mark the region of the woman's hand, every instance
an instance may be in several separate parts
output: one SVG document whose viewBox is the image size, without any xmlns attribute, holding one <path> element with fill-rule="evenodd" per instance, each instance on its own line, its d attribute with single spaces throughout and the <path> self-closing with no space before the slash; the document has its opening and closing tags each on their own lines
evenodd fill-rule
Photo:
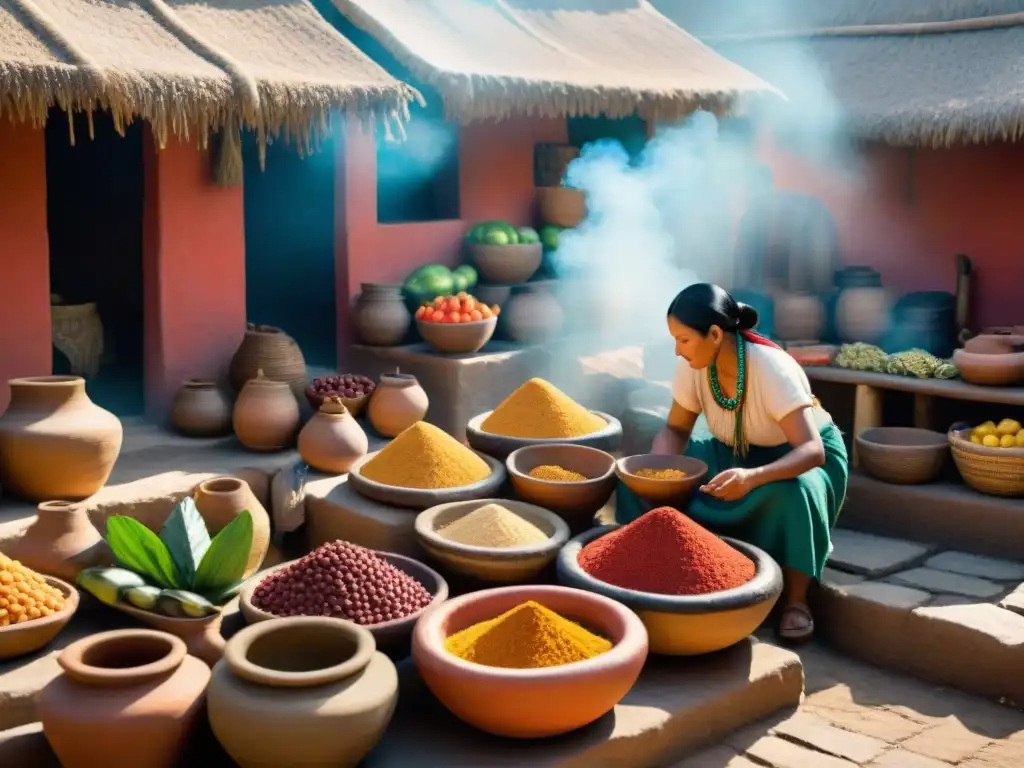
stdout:
<svg viewBox="0 0 1024 768">
<path fill-rule="evenodd" d="M 700 487 L 700 491 L 708 494 L 717 499 L 725 501 L 735 501 L 741 499 L 758 485 L 755 472 L 749 469 L 739 468 L 730 468 L 718 474 L 707 483 Z"/>
</svg>

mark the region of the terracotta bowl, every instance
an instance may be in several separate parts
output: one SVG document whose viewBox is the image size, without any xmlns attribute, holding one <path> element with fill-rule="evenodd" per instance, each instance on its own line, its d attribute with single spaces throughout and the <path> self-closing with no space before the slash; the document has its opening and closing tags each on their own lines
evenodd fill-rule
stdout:
<svg viewBox="0 0 1024 768">
<path fill-rule="evenodd" d="M 631 689 L 641 672 L 648 651 L 647 634 L 640 620 L 627 608 L 603 596 L 564 587 L 531 585 L 496 588 L 472 593 L 454 599 L 423 616 L 413 634 L 413 658 L 421 676 L 435 696 L 457 717 L 486 733 L 515 738 L 541 738 L 566 733 L 589 724 L 613 709 Z M 448 636 L 482 621 L 489 620 L 530 599 L 612 641 L 612 650 L 594 658 L 557 667 L 524 670 L 491 667 L 465 661 L 445 651 L 444 643 Z"/>
<path fill-rule="evenodd" d="M 593 433 L 574 438 L 525 438 L 509 437 L 481 430 L 481 425 L 493 411 L 487 411 L 471 419 L 466 426 L 467 439 L 472 449 L 504 460 L 513 452 L 523 447 L 537 445 L 554 445 L 569 444 L 587 446 L 610 452 L 617 450 L 622 438 L 622 427 L 620 421 L 609 414 L 598 411 L 590 411 L 607 422 L 606 427 Z"/>
<path fill-rule="evenodd" d="M 895 484 L 923 484 L 935 481 L 941 473 L 949 455 L 947 435 L 929 430 L 903 427 L 880 427 L 865 429 L 856 436 L 859 457 L 864 470 L 870 475 L 884 482 Z"/>
<path fill-rule="evenodd" d="M 466 354 L 478 352 L 493 336 L 498 319 L 495 315 L 484 320 L 462 323 L 448 323 L 426 322 L 416 318 L 417 328 L 421 336 L 436 351 L 449 354 Z"/>
<path fill-rule="evenodd" d="M 570 444 L 528 446 L 514 451 L 505 461 L 516 496 L 525 501 L 553 511 L 563 518 L 574 532 L 591 527 L 595 513 L 607 503 L 615 487 L 615 459 L 610 454 L 595 448 Z M 530 471 L 539 465 L 556 465 L 579 473 L 590 479 L 578 482 L 563 482 L 537 479 L 529 476 Z"/>
<path fill-rule="evenodd" d="M 506 471 L 504 465 L 496 459 L 483 453 L 476 452 L 491 467 L 491 475 L 478 482 L 470 485 L 443 489 L 417 489 L 386 485 L 365 478 L 361 473 L 362 466 L 379 452 L 372 452 L 358 460 L 350 468 L 348 481 L 352 488 L 365 497 L 390 505 L 420 510 L 446 503 L 496 497 L 506 478 Z"/>
<path fill-rule="evenodd" d="M 616 463 L 616 473 L 626 487 L 642 499 L 657 504 L 684 504 L 706 476 L 709 468 L 704 462 L 686 456 L 653 454 L 640 454 L 620 459 Z M 640 469 L 676 469 L 686 473 L 686 477 L 676 480 L 647 478 L 634 474 Z"/>
<path fill-rule="evenodd" d="M 576 189 L 558 186 L 560 187 L 536 187 L 539 211 L 542 220 L 546 223 L 568 228 L 574 228 L 585 219 L 587 214 L 586 197 L 583 191 Z"/>
<path fill-rule="evenodd" d="M 535 577 L 554 560 L 560 548 L 568 541 L 570 534 L 568 525 L 556 514 L 533 504 L 501 499 L 482 499 L 473 501 L 442 504 L 426 510 L 418 515 L 415 522 L 415 530 L 417 539 L 430 558 L 451 571 L 489 582 L 517 583 L 527 581 Z M 545 532 L 549 538 L 545 543 L 524 547 L 499 548 L 465 545 L 443 538 L 437 530 L 489 503 L 499 504 L 529 521 Z"/>
<path fill-rule="evenodd" d="M 1014 334 L 981 334 L 966 341 L 963 348 L 965 352 L 976 354 L 1003 354 L 1024 352 L 1024 335 Z"/>
<path fill-rule="evenodd" d="M 432 602 L 419 611 L 407 617 L 365 627 L 373 634 L 378 650 L 394 658 L 403 656 L 407 653 L 410 636 L 417 619 L 427 611 L 443 603 L 448 597 L 448 584 L 442 576 L 429 567 L 411 558 L 392 553 L 376 551 L 378 555 L 421 583 L 433 597 Z M 256 574 L 246 581 L 239 593 L 239 609 L 248 625 L 280 617 L 256 607 L 252 602 L 252 596 L 257 586 L 270 575 L 297 561 L 289 561 Z"/>
<path fill-rule="evenodd" d="M 962 380 L 970 383 L 989 386 L 1011 386 L 1024 382 L 1024 352 L 1005 354 L 993 354 L 973 353 L 960 349 L 954 352 L 952 363 L 959 369 Z"/>
<path fill-rule="evenodd" d="M 22 623 L 0 628 L 0 660 L 15 658 L 35 652 L 50 643 L 68 623 L 79 607 L 79 592 L 75 587 L 64 581 L 51 576 L 44 576 L 46 582 L 62 591 L 65 597 L 65 605 L 62 610 L 49 616 Z"/>
<path fill-rule="evenodd" d="M 635 611 L 647 628 L 651 653 L 666 655 L 700 655 L 722 650 L 742 640 L 754 632 L 769 615 L 782 591 L 783 583 L 781 567 L 766 553 L 752 545 L 729 538 L 722 539 L 756 563 L 756 574 L 750 582 L 734 589 L 693 596 L 672 596 L 624 589 L 593 578 L 578 565 L 579 551 L 588 543 L 617 529 L 617 524 L 589 530 L 570 540 L 557 557 L 558 580 L 565 585 L 594 592 L 622 603 Z"/>
<path fill-rule="evenodd" d="M 482 279 L 486 282 L 494 284 L 514 284 L 526 282 L 540 267 L 543 257 L 543 249 L 541 244 L 494 245 L 479 243 L 469 243 L 468 247 L 472 260 Z"/>
</svg>

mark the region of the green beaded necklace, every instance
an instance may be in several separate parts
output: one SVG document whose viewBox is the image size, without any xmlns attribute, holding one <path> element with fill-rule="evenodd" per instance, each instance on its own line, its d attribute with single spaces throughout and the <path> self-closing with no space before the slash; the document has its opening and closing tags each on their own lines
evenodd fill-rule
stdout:
<svg viewBox="0 0 1024 768">
<path fill-rule="evenodd" d="M 746 392 L 746 360 L 744 339 L 737 333 L 737 359 L 738 367 L 736 396 L 731 398 L 724 396 L 719 383 L 716 364 L 712 363 L 708 368 L 708 381 L 714 399 L 717 405 L 725 410 L 735 412 L 733 452 L 735 456 L 745 457 L 748 451 L 748 447 L 744 432 L 742 415 Z"/>
</svg>

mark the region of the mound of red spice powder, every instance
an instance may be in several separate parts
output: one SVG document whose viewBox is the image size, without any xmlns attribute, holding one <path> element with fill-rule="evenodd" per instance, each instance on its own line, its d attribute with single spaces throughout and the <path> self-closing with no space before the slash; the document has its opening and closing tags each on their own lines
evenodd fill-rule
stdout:
<svg viewBox="0 0 1024 768">
<path fill-rule="evenodd" d="M 750 581 L 757 571 L 753 561 L 689 518 L 671 507 L 662 507 L 650 511 L 628 524 L 587 544 L 578 554 L 578 563 L 587 574 L 601 581 L 630 590 L 669 595 L 698 595 L 735 588 Z"/>
</svg>

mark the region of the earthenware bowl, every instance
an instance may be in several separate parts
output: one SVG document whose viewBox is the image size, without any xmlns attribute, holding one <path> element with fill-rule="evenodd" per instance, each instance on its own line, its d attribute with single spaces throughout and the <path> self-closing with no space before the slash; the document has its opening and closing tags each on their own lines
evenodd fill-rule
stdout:
<svg viewBox="0 0 1024 768">
<path fill-rule="evenodd" d="M 362 467 L 369 461 L 376 456 L 378 452 L 372 452 L 354 463 L 350 469 L 348 482 L 354 490 L 366 497 L 385 504 L 421 510 L 444 503 L 484 498 L 497 496 L 506 478 L 506 470 L 503 464 L 491 456 L 478 452 L 477 455 L 487 463 L 491 470 L 490 475 L 479 482 L 470 485 L 451 488 L 433 489 L 423 489 L 407 488 L 382 484 L 364 477 L 361 472 Z"/>
<path fill-rule="evenodd" d="M 516 496 L 524 501 L 552 510 L 564 519 L 574 532 L 590 527 L 595 513 L 607 503 L 615 487 L 615 459 L 609 453 L 582 445 L 564 444 L 526 446 L 515 451 L 506 459 L 506 466 Z M 588 480 L 576 482 L 564 482 L 538 479 L 529 476 L 530 471 L 540 465 L 555 465 L 584 475 Z"/>
<path fill-rule="evenodd" d="M 1004 354 L 992 354 L 972 353 L 959 348 L 954 353 L 952 362 L 958 369 L 963 380 L 969 383 L 990 386 L 1012 386 L 1024 381 L 1024 352 Z"/>
<path fill-rule="evenodd" d="M 413 659 L 423 680 L 441 703 L 460 719 L 485 732 L 514 738 L 543 738 L 573 731 L 594 721 L 610 711 L 626 695 L 639 677 L 648 652 L 647 632 L 638 617 L 624 606 L 600 595 L 563 587 L 528 585 L 483 590 L 458 597 L 425 614 L 413 632 Z M 444 644 L 447 637 L 482 621 L 490 620 L 530 599 L 612 641 L 612 650 L 593 658 L 556 667 L 532 669 L 498 668 L 467 662 L 446 651 Z"/>
<path fill-rule="evenodd" d="M 905 427 L 879 427 L 862 430 L 855 438 L 861 465 L 868 474 L 884 482 L 895 484 L 923 484 L 935 481 L 941 473 L 949 454 L 947 435 L 930 430 Z"/>
<path fill-rule="evenodd" d="M 519 583 L 535 578 L 555 557 L 559 549 L 568 541 L 570 533 L 568 525 L 555 513 L 535 505 L 522 502 L 502 499 L 482 499 L 473 501 L 443 504 L 428 509 L 418 515 L 415 522 L 415 532 L 418 541 L 429 557 L 444 568 L 488 582 Z M 498 548 L 467 545 L 448 540 L 439 534 L 438 530 L 481 507 L 491 503 L 498 504 L 525 519 L 545 532 L 549 537 L 546 542 L 522 547 Z"/>
<path fill-rule="evenodd" d="M 637 613 L 647 628 L 651 653 L 666 655 L 700 655 L 724 649 L 742 640 L 755 631 L 768 616 L 782 591 L 783 582 L 781 568 L 767 553 L 752 545 L 729 538 L 721 537 L 731 546 L 754 561 L 757 571 L 751 581 L 737 588 L 702 595 L 684 596 L 665 595 L 624 589 L 593 578 L 578 565 L 578 555 L 585 545 L 617 529 L 619 525 L 608 525 L 588 531 L 570 540 L 560 552 L 556 562 L 559 581 L 565 585 L 594 592 L 622 603 Z"/>
<path fill-rule="evenodd" d="M 526 282 L 540 267 L 543 257 L 543 249 L 541 243 L 531 244 L 495 245 L 480 243 L 468 243 L 469 252 L 481 278 L 488 283 L 499 284 L 516 284 Z"/>
<path fill-rule="evenodd" d="M 497 315 L 477 321 L 458 323 L 448 323 L 428 322 L 416 318 L 417 328 L 421 336 L 437 352 L 452 354 L 467 354 L 479 351 L 493 336 L 497 322 Z"/>
<path fill-rule="evenodd" d="M 79 593 L 75 587 L 64 581 L 51 576 L 44 576 L 46 582 L 61 591 L 65 597 L 65 605 L 61 611 L 33 620 L 0 628 L 0 661 L 33 653 L 50 643 L 65 626 L 78 609 L 79 603 Z"/>
<path fill-rule="evenodd" d="M 626 487 L 642 499 L 655 504 L 685 503 L 708 473 L 708 467 L 704 462 L 687 456 L 656 454 L 640 454 L 619 459 L 616 463 L 616 474 Z M 643 468 L 656 470 L 673 469 L 686 473 L 686 477 L 679 479 L 659 479 L 640 476 L 635 473 Z"/>
<path fill-rule="evenodd" d="M 376 551 L 377 555 L 420 582 L 434 598 L 424 609 L 406 617 L 365 627 L 373 634 L 378 649 L 392 658 L 400 658 L 408 654 L 410 636 L 417 619 L 426 611 L 436 607 L 447 599 L 449 591 L 447 582 L 441 575 L 431 568 L 411 558 L 392 553 Z M 289 561 L 256 574 L 244 583 L 239 593 L 239 608 L 245 621 L 249 624 L 280 617 L 256 607 L 252 602 L 252 596 L 257 586 L 272 574 L 289 566 L 296 561 Z"/>
<path fill-rule="evenodd" d="M 620 421 L 609 414 L 598 411 L 590 412 L 606 421 L 607 426 L 595 432 L 575 438 L 521 438 L 504 436 L 482 430 L 482 424 L 493 411 L 487 411 L 471 419 L 466 426 L 467 439 L 472 449 L 504 460 L 513 452 L 526 446 L 543 445 L 569 444 L 586 446 L 612 452 L 617 449 L 622 437 L 622 427 Z"/>
</svg>

